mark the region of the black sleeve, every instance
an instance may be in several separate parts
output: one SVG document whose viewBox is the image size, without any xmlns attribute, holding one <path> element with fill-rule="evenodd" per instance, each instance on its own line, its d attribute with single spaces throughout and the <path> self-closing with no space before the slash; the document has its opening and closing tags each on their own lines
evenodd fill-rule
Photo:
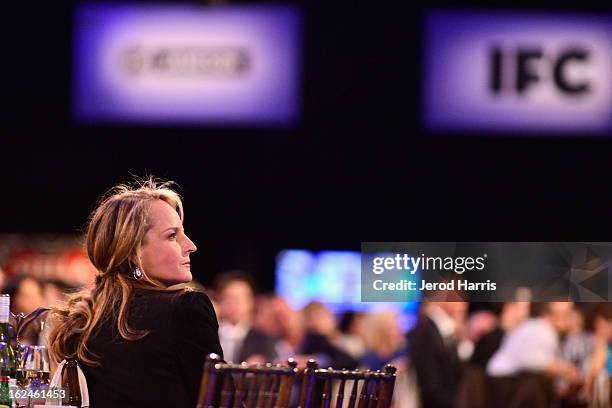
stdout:
<svg viewBox="0 0 612 408">
<path fill-rule="evenodd" d="M 454 406 L 454 390 L 449 388 L 444 379 L 445 375 L 443 371 L 450 367 L 441 367 L 437 353 L 445 352 L 434 347 L 431 337 L 425 332 L 418 330 L 411 337 L 410 357 L 412 365 L 415 371 L 418 385 L 420 390 L 422 407 L 427 408 L 433 407 L 440 408 L 450 408 Z"/>
<path fill-rule="evenodd" d="M 173 316 L 173 344 L 176 353 L 180 371 L 195 406 L 200 386 L 204 363 L 207 355 L 211 353 L 216 353 L 222 357 L 222 351 L 219 340 L 217 319 L 211 302 L 205 294 L 200 292 L 189 292 L 179 296 L 176 303 Z"/>
<path fill-rule="evenodd" d="M 504 334 L 498 329 L 490 333 L 484 335 L 476 342 L 472 356 L 470 361 L 475 364 L 476 364 L 485 369 L 487 366 L 489 361 L 499 348 Z"/>
</svg>

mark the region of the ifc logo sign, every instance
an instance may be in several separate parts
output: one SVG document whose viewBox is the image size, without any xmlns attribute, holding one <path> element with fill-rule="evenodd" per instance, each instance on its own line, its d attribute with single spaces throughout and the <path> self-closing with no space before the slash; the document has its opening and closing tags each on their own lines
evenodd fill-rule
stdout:
<svg viewBox="0 0 612 408">
<path fill-rule="evenodd" d="M 426 130 L 446 132 L 531 133 L 554 135 L 558 134 L 603 135 L 612 133 L 612 17 L 577 16 L 565 14 L 486 13 L 439 11 L 426 16 L 423 74 L 424 78 L 423 101 L 423 123 Z"/>
</svg>

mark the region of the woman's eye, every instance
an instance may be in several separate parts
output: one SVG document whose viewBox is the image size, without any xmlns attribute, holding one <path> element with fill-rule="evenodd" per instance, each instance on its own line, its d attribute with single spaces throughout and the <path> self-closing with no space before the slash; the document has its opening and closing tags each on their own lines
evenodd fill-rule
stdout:
<svg viewBox="0 0 612 408">
<path fill-rule="evenodd" d="M 175 239 L 176 237 L 176 233 L 173 233 L 169 235 L 168 238 L 171 239 Z"/>
</svg>

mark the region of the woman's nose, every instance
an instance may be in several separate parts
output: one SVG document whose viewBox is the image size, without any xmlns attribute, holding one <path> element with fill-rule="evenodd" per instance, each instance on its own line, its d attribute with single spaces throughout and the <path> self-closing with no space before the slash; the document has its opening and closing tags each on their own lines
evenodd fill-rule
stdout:
<svg viewBox="0 0 612 408">
<path fill-rule="evenodd" d="M 185 248 L 185 252 L 187 253 L 191 253 L 196 251 L 197 249 L 196 245 L 187 237 L 186 238 L 187 240 Z"/>
</svg>

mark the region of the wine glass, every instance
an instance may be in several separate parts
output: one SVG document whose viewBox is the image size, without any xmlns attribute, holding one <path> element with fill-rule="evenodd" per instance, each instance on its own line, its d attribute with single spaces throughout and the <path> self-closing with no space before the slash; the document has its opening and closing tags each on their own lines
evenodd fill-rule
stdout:
<svg viewBox="0 0 612 408">
<path fill-rule="evenodd" d="M 46 346 L 28 345 L 21 348 L 21 354 L 16 374 L 17 385 L 23 389 L 39 390 L 43 391 L 48 387 L 50 374 L 50 365 L 48 352 Z M 28 406 L 32 405 L 31 399 L 28 399 Z"/>
</svg>

